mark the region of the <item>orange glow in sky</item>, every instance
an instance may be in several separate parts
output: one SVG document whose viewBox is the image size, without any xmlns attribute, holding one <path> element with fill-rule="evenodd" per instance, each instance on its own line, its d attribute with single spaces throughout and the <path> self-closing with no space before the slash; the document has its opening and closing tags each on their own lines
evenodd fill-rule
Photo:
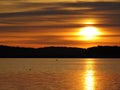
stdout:
<svg viewBox="0 0 120 90">
<path fill-rule="evenodd" d="M 84 21 L 83 19 L 83 24 L 90 25 L 96 24 L 97 22 L 93 19 L 85 19 Z"/>
<path fill-rule="evenodd" d="M 0 3 L 0 15 L 0 45 L 16 46 L 29 47 L 39 47 L 56 46 L 77 47 L 87 48 L 89 47 L 101 45 L 114 46 L 120 46 L 120 17 L 119 19 L 120 13 L 120 2 L 115 2 L 120 0 L 87 0 L 84 3 L 85 0 L 54 0 L 11 0 L 13 1 L 5 0 L 1 0 Z M 92 2 L 87 2 L 90 1 Z"/>
</svg>

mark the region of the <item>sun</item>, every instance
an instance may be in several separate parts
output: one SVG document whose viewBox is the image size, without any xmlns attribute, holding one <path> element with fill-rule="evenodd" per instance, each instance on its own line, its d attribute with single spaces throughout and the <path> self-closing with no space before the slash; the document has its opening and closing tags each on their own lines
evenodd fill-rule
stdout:
<svg viewBox="0 0 120 90">
<path fill-rule="evenodd" d="M 83 37 L 82 39 L 85 40 L 92 40 L 96 39 L 97 36 L 101 34 L 100 33 L 98 29 L 98 28 L 91 26 L 87 26 L 89 27 L 85 27 L 80 30 L 79 35 Z"/>
</svg>

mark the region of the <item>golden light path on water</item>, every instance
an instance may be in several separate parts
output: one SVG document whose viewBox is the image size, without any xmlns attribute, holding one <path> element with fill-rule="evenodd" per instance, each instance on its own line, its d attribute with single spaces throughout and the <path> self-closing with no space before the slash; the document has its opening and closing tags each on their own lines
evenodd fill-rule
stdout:
<svg viewBox="0 0 120 90">
<path fill-rule="evenodd" d="M 87 60 L 86 61 L 86 68 L 85 66 L 86 69 L 84 77 L 85 79 L 84 78 L 85 82 L 84 80 L 85 86 L 85 90 L 95 90 L 94 86 L 95 88 L 95 81 L 94 70 L 93 63 L 94 65 L 94 60 L 93 59 L 89 59 Z"/>
</svg>

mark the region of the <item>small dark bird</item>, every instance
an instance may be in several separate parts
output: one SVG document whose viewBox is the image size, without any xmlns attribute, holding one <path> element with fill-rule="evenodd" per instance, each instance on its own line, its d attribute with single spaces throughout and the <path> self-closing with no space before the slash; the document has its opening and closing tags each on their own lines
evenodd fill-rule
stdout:
<svg viewBox="0 0 120 90">
<path fill-rule="evenodd" d="M 31 69 L 30 67 L 29 71 L 33 70 Z"/>
</svg>

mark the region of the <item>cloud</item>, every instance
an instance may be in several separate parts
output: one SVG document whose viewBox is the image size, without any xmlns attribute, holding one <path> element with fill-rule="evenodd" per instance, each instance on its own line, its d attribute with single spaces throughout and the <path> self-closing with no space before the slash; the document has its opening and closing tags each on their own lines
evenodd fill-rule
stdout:
<svg viewBox="0 0 120 90">
<path fill-rule="evenodd" d="M 18 1 L 13 0 L 11 1 L 3 0 L 5 1 L 0 1 L 0 34 L 4 36 L 0 37 L 2 41 L 0 42 L 8 43 L 2 39 L 8 37 L 8 42 L 11 43 L 19 42 L 13 39 L 15 39 L 15 38 L 26 44 L 33 44 L 52 45 L 69 45 L 74 44 L 74 46 L 77 45 L 83 45 L 88 43 L 82 41 L 78 41 L 80 42 L 73 40 L 66 40 L 63 38 L 71 36 L 67 35 L 60 36 L 61 33 L 65 33 L 67 34 L 73 30 L 77 28 L 88 26 L 83 23 L 84 19 L 95 19 L 97 22 L 92 26 L 100 27 L 108 29 L 111 28 L 111 29 L 107 31 L 112 32 L 118 32 L 118 34 L 116 35 L 108 35 L 100 36 L 98 37 L 107 38 L 120 37 L 119 33 L 120 33 L 119 29 L 120 27 L 120 2 L 90 2 L 92 3 L 84 2 L 62 2 L 46 3 L 27 1 L 20 0 Z M 53 35 L 58 35 L 58 37 Z M 12 36 L 7 36 L 7 35 L 11 35 Z M 114 28 L 118 27 L 118 29 Z M 23 36 L 21 35 L 24 34 Z"/>
<path fill-rule="evenodd" d="M 6 5 L 1 4 L 0 6 L 3 7 L 0 13 L 1 24 L 7 23 L 8 24 L 16 24 L 20 25 L 26 23 L 26 24 L 30 22 L 30 23 L 34 22 L 32 23 L 39 22 L 37 23 L 48 22 L 57 22 L 58 24 L 62 22 L 63 23 L 70 23 L 70 21 L 77 20 L 79 19 L 80 20 L 83 18 L 87 18 L 91 16 L 94 18 L 103 19 L 103 20 L 107 18 L 108 20 L 104 22 L 106 22 L 110 21 L 110 23 L 113 23 L 114 20 L 114 23 L 119 23 L 120 19 L 119 20 L 120 12 L 120 3 L 103 2 L 85 3 L 80 2 L 76 3 L 42 3 L 34 3 L 16 2 L 18 3 L 13 3 Z"/>
</svg>

